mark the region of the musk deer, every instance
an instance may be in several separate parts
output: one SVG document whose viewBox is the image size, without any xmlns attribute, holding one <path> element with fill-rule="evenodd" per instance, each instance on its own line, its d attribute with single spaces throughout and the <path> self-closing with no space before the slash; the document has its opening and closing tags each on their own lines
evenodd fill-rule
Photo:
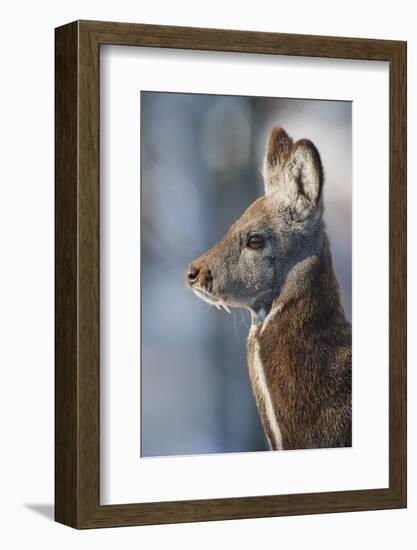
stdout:
<svg viewBox="0 0 417 550">
<path fill-rule="evenodd" d="M 187 282 L 197 296 L 219 308 L 242 307 L 251 310 L 252 322 L 247 344 L 249 374 L 258 409 L 270 448 L 275 450 L 351 446 L 351 327 L 341 306 L 339 286 L 334 273 L 329 243 L 323 219 L 323 170 L 320 156 L 312 141 L 303 139 L 295 143 L 280 126 L 271 131 L 267 146 L 263 169 L 265 195 L 255 201 L 230 228 L 224 238 L 188 266 Z"/>
</svg>

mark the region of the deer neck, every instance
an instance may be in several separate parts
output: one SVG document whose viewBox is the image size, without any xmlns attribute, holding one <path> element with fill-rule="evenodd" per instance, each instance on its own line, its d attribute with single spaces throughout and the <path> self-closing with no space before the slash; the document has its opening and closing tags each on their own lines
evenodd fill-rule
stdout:
<svg viewBox="0 0 417 550">
<path fill-rule="evenodd" d="M 328 324 L 346 323 L 339 296 L 339 288 L 334 272 L 327 238 L 325 238 L 320 252 L 306 258 L 295 264 L 289 272 L 278 296 L 274 298 L 267 312 L 261 311 L 254 315 L 248 339 L 248 356 L 249 372 L 258 408 L 269 444 L 272 449 L 285 449 L 286 432 L 285 419 L 294 418 L 289 410 L 297 399 L 297 407 L 312 384 L 311 378 L 317 375 L 306 364 L 305 354 L 300 351 L 300 342 L 308 344 L 307 340 L 320 338 L 320 332 L 314 327 L 324 327 Z M 314 358 L 309 355 L 309 360 L 314 365 Z"/>
</svg>

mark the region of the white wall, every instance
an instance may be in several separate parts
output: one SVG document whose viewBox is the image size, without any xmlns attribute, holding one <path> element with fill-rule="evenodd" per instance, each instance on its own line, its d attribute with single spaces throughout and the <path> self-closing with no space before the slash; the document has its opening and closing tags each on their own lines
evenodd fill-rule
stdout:
<svg viewBox="0 0 417 550">
<path fill-rule="evenodd" d="M 370 544 L 372 548 L 415 548 L 417 536 L 417 439 L 416 312 L 417 242 L 416 137 L 417 103 L 417 26 L 412 1 L 342 2 L 301 0 L 286 2 L 259 0 L 254 4 L 213 0 L 209 2 L 164 1 L 89 0 L 51 3 L 10 0 L 1 6 L 0 125 L 1 152 L 0 246 L 0 345 L 2 377 L 0 385 L 1 429 L 0 476 L 0 544 L 9 549 L 29 546 L 51 548 L 111 548 L 157 547 L 165 545 L 176 548 L 215 548 L 289 545 L 293 548 L 350 549 Z M 78 532 L 52 522 L 53 480 L 53 155 L 54 27 L 78 18 L 242 29 L 409 40 L 409 282 L 409 321 L 411 340 L 409 350 L 409 510 L 331 515 Z"/>
</svg>

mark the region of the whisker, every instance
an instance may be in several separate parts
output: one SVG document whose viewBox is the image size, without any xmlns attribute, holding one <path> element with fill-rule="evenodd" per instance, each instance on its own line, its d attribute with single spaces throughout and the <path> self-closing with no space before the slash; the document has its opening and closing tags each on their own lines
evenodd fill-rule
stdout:
<svg viewBox="0 0 417 550">
<path fill-rule="evenodd" d="M 249 328 L 244 317 L 243 310 L 243 308 L 240 308 L 241 318 L 241 323 L 243 323 L 247 329 Z"/>
<path fill-rule="evenodd" d="M 234 327 L 236 337 L 236 341 L 239 342 L 239 339 L 237 331 L 236 322 L 236 316 L 235 311 L 233 311 Z"/>
</svg>

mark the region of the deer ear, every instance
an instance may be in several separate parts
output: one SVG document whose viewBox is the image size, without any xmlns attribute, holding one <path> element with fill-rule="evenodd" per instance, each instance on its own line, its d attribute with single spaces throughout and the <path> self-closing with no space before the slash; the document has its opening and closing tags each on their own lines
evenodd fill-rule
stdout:
<svg viewBox="0 0 417 550">
<path fill-rule="evenodd" d="M 277 189 L 278 185 L 278 176 L 283 170 L 293 145 L 293 141 L 288 135 L 282 127 L 278 126 L 272 130 L 269 137 L 264 161 L 263 172 L 265 188 L 265 195 Z"/>
<path fill-rule="evenodd" d="M 320 205 L 320 201 L 323 182 L 323 171 L 320 156 L 315 146 L 311 141 L 303 139 L 293 144 L 291 138 L 280 128 L 276 128 L 270 134 L 264 166 L 265 194 L 277 193 L 277 198 L 292 210 L 297 217 L 304 218 L 314 209 Z"/>
</svg>

